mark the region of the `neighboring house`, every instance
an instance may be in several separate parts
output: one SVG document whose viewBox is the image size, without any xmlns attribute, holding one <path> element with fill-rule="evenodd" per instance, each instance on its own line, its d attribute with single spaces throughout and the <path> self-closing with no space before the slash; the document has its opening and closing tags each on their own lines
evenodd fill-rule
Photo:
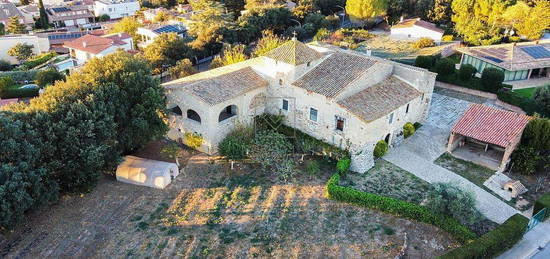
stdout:
<svg viewBox="0 0 550 259">
<path fill-rule="evenodd" d="M 88 34 L 92 34 L 98 36 L 104 35 L 104 30 L 93 30 L 91 31 L 87 30 L 82 31 L 69 31 L 49 32 L 36 34 L 42 37 L 47 37 L 49 41 L 50 46 L 50 50 L 54 51 L 58 53 L 69 53 L 68 49 L 64 47 L 64 43 L 70 41 L 74 40 Z"/>
<path fill-rule="evenodd" d="M 12 64 L 16 64 L 19 62 L 15 58 L 7 54 L 8 50 L 13 47 L 18 43 L 27 44 L 33 45 L 33 52 L 35 55 L 49 51 L 50 46 L 48 38 L 35 35 L 7 35 L 0 37 L 0 59 L 6 60 Z"/>
<path fill-rule="evenodd" d="M 94 9 L 94 15 L 97 17 L 104 15 L 108 15 L 112 19 L 117 19 L 129 16 L 135 15 L 137 11 L 139 11 L 140 7 L 140 3 L 135 0 L 101 0 L 99 1 L 95 1 L 93 9 Z"/>
<path fill-rule="evenodd" d="M 143 27 L 139 27 L 136 34 L 140 37 L 140 41 L 138 44 L 138 48 L 143 48 L 147 46 L 153 42 L 155 38 L 164 33 L 175 33 L 182 38 L 186 36 L 187 29 L 183 25 L 179 24 L 153 24 Z"/>
<path fill-rule="evenodd" d="M 503 70 L 505 75 L 504 81 L 513 81 L 538 78 L 550 78 L 550 40 L 541 40 L 534 42 L 503 44 L 486 46 L 459 48 L 455 50 L 462 53 L 461 64 L 471 64 L 476 68 L 479 77 L 485 68 L 497 68 Z"/>
<path fill-rule="evenodd" d="M 168 108 L 172 111 L 169 117 L 170 130 L 168 136 L 173 139 L 183 139 L 186 133 L 198 133 L 205 139 L 199 151 L 211 154 L 216 153 L 218 145 L 226 135 L 241 123 L 251 123 L 253 117 L 265 113 L 286 115 L 284 123 L 322 140 L 340 147 L 349 149 L 352 155 L 352 171 L 364 172 L 373 166 L 373 152 L 376 141 L 385 140 L 393 146 L 403 140 L 403 125 L 407 122 L 421 122 L 426 119 L 435 81 L 436 74 L 426 70 L 326 45 L 307 45 L 293 39 L 263 56 L 189 76 L 162 84 L 166 90 Z"/>
<path fill-rule="evenodd" d="M 414 18 L 412 19 L 403 19 L 397 24 L 391 27 L 391 36 L 395 38 L 406 39 L 410 39 L 429 38 L 435 41 L 440 42 L 445 31 L 439 28 L 435 24 L 421 20 L 420 18 Z"/>
<path fill-rule="evenodd" d="M 512 153 L 519 143 L 524 129 L 531 117 L 510 111 L 506 111 L 480 104 L 471 104 L 469 108 L 452 128 L 447 147 L 448 152 L 458 157 L 495 170 L 503 171 L 510 159 Z"/>
<path fill-rule="evenodd" d="M 35 22 L 31 19 L 32 20 L 25 19 L 25 17 L 21 11 L 17 8 L 15 4 L 8 2 L 0 2 L 0 23 L 5 24 L 3 25 L 8 26 L 9 18 L 13 16 L 17 16 L 19 18 L 19 22 L 23 24 L 27 25 L 27 27 L 31 26 Z"/>
<path fill-rule="evenodd" d="M 35 4 L 31 4 L 29 5 L 23 6 L 19 6 L 18 8 L 23 16 L 25 20 L 25 23 L 32 25 L 35 21 L 33 20 L 36 19 L 40 17 L 40 14 L 38 6 Z"/>
<path fill-rule="evenodd" d="M 78 65 L 82 65 L 90 59 L 96 57 L 102 57 L 115 52 L 120 49 L 127 51 L 133 50 L 133 41 L 131 35 L 124 33 L 114 34 L 99 36 L 89 34 L 65 43 L 64 47 L 68 48 L 71 57 L 76 60 Z"/>
<path fill-rule="evenodd" d="M 50 23 L 53 23 L 55 27 L 80 27 L 84 25 L 92 23 L 94 18 L 95 18 L 93 14 L 89 9 L 87 5 L 81 4 L 77 5 L 52 7 L 46 9 L 47 15 Z"/>
</svg>

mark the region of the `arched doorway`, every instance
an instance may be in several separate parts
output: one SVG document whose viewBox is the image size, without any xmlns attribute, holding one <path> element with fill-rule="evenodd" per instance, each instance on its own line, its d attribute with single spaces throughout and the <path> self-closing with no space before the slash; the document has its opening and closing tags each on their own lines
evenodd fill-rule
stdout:
<svg viewBox="0 0 550 259">
<path fill-rule="evenodd" d="M 181 116 L 182 116 L 183 112 L 182 114 L 182 111 L 179 106 L 176 105 L 176 106 L 170 109 L 171 112 L 176 115 Z"/>
<path fill-rule="evenodd" d="M 237 106 L 235 105 L 230 105 L 226 107 L 220 112 L 218 120 L 220 122 L 237 115 Z"/>
<path fill-rule="evenodd" d="M 188 109 L 187 112 L 187 118 L 195 121 L 199 123 L 201 123 L 201 118 L 199 114 L 195 111 L 191 109 Z"/>
</svg>

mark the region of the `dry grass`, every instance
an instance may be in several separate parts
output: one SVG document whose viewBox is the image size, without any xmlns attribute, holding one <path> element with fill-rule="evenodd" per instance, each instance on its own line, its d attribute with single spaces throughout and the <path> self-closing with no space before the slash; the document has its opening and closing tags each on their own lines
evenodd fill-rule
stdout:
<svg viewBox="0 0 550 259">
<path fill-rule="evenodd" d="M 105 178 L 93 192 L 82 197 L 72 196 L 64 198 L 58 205 L 33 213 L 26 224 L 19 227 L 0 241 L 1 257 L 44 257 L 131 257 L 236 258 L 259 257 L 266 258 L 351 257 L 388 258 L 397 255 L 406 232 L 410 245 L 407 251 L 411 258 L 436 256 L 457 245 L 446 233 L 432 226 L 397 218 L 389 215 L 326 199 L 324 184 L 330 173 L 321 173 L 315 177 L 303 175 L 298 177 L 291 183 L 282 183 L 265 174 L 258 172 L 254 166 L 239 164 L 233 172 L 224 161 L 212 161 L 202 154 L 190 159 L 182 174 L 165 191 L 119 183 Z"/>
</svg>

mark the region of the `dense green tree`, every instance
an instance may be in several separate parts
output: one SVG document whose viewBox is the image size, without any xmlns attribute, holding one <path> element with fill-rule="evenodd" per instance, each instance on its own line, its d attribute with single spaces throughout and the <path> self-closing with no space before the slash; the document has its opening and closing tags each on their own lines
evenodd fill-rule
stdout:
<svg viewBox="0 0 550 259">
<path fill-rule="evenodd" d="M 484 90 L 489 92 L 496 93 L 497 93 L 500 88 L 502 88 L 502 83 L 504 79 L 504 73 L 501 69 L 495 68 L 485 68 L 482 73 L 481 78 L 481 83 L 484 88 Z"/>
<path fill-rule="evenodd" d="M 274 34 L 272 31 L 268 30 L 262 32 L 262 38 L 259 39 L 257 44 L 253 51 L 252 56 L 256 57 L 261 56 L 268 52 L 269 51 L 278 47 L 286 42 L 287 40 Z"/>
<path fill-rule="evenodd" d="M 452 0 L 435 0 L 433 6 L 433 8 L 429 9 L 427 15 L 430 21 L 437 23 L 448 24 L 452 23 L 451 22 L 452 8 L 451 9 Z"/>
<path fill-rule="evenodd" d="M 550 1 L 544 0 L 533 1 L 535 6 L 531 7 L 524 2 L 520 1 L 507 9 L 503 15 L 503 19 L 507 22 L 508 25 L 515 29 L 517 34 L 531 40 L 536 40 L 540 38 L 546 29 L 550 27 Z"/>
<path fill-rule="evenodd" d="M 169 75 L 174 79 L 185 77 L 194 74 L 198 72 L 193 66 L 192 62 L 188 59 L 183 59 L 178 61 L 177 61 L 175 65 L 169 68 L 168 71 Z"/>
<path fill-rule="evenodd" d="M 392 24 L 399 21 L 402 16 L 406 16 L 406 12 L 408 9 L 408 4 L 407 0 L 388 0 L 388 7 L 387 14 L 389 17 L 389 22 Z"/>
<path fill-rule="evenodd" d="M 281 34 L 287 30 L 291 24 L 296 24 L 296 22 L 291 20 L 292 18 L 292 13 L 287 8 L 279 7 L 268 8 L 254 9 L 247 12 L 247 13 L 240 17 L 238 21 L 241 28 L 240 38 L 245 42 L 250 42 L 260 38 L 263 30 L 270 30 L 277 34 Z"/>
<path fill-rule="evenodd" d="M 234 19 L 236 19 L 239 15 L 240 17 L 240 12 L 244 10 L 245 2 L 245 0 L 223 0 L 222 2 L 227 9 L 227 11 L 233 15 Z"/>
<path fill-rule="evenodd" d="M 533 94 L 533 98 L 535 102 L 540 108 L 543 111 L 548 115 L 550 116 L 550 85 L 545 85 L 547 86 L 538 87 Z"/>
<path fill-rule="evenodd" d="M 26 31 L 25 26 L 19 22 L 19 16 L 10 16 L 8 22 L 6 29 L 6 33 L 7 32 L 11 34 L 24 34 Z"/>
<path fill-rule="evenodd" d="M 139 21 L 134 17 L 125 17 L 121 19 L 121 20 L 114 24 L 110 32 L 111 33 L 127 33 L 132 36 L 134 43 L 137 44 L 139 38 L 137 34 L 137 30 L 141 25 Z"/>
<path fill-rule="evenodd" d="M 33 54 L 33 48 L 34 46 L 29 44 L 23 43 L 17 43 L 17 44 L 8 50 L 7 54 L 11 56 L 16 58 L 19 62 L 22 62 L 30 58 Z"/>
<path fill-rule="evenodd" d="M 45 86 L 54 84 L 57 81 L 64 80 L 66 76 L 62 73 L 61 73 L 54 69 L 49 69 L 47 70 L 42 70 L 37 73 L 35 77 L 35 80 L 36 84 L 43 88 Z"/>
<path fill-rule="evenodd" d="M 24 122 L 10 117 L 8 112 L 0 112 L 0 151 L 0 229 L 5 229 L 11 227 L 22 218 L 24 213 L 31 208 L 53 200 L 57 197 L 58 189 L 56 183 L 47 179 L 47 171 L 38 163 L 39 151 L 30 141 L 36 138 L 35 131 L 26 127 Z"/>
<path fill-rule="evenodd" d="M 479 45 L 487 45 L 499 42 L 503 37 L 503 29 L 498 25 L 506 8 L 510 4 L 510 0 L 454 0 L 451 5 L 453 13 L 452 20 L 455 24 L 455 31 L 465 39 L 463 40 L 470 44 Z"/>
<path fill-rule="evenodd" d="M 217 51 L 223 38 L 223 34 L 220 32 L 225 28 L 230 27 L 232 23 L 233 17 L 232 15 L 225 12 L 225 7 L 222 3 L 211 0 L 193 0 L 189 2 L 195 12 L 191 18 L 193 22 L 190 26 L 189 30 L 189 34 L 196 38 L 190 44 L 192 48 L 196 50 L 211 49 Z"/>
<path fill-rule="evenodd" d="M 304 18 L 309 14 L 311 14 L 317 11 L 317 7 L 314 4 L 314 0 L 299 0 L 298 2 L 297 0 L 297 5 L 292 11 L 292 15 L 298 19 L 299 20 L 303 21 Z"/>
<path fill-rule="evenodd" d="M 335 13 L 340 12 L 346 10 L 342 8 L 344 8 L 346 1 L 344 0 L 314 0 L 314 6 L 315 4 L 317 10 L 320 10 L 322 14 L 327 15 L 332 15 Z"/>
<path fill-rule="evenodd" d="M 536 117 L 528 123 L 523 132 L 519 148 L 513 153 L 512 160 L 513 162 L 511 169 L 520 173 L 530 175 L 535 173 L 542 174 L 550 174 L 550 119 Z"/>
<path fill-rule="evenodd" d="M 215 68 L 225 66 L 236 63 L 244 61 L 249 58 L 248 57 L 245 52 L 246 45 L 237 45 L 233 46 L 227 45 L 224 48 L 224 49 L 220 55 L 215 58 L 214 59 L 210 65 L 210 68 Z"/>
<path fill-rule="evenodd" d="M 49 22 L 48 18 L 43 2 L 43 0 L 39 0 L 38 2 L 38 6 L 40 15 L 39 18 L 36 23 L 37 27 L 41 29 L 47 29 L 49 26 Z"/>
<path fill-rule="evenodd" d="M 157 74 L 161 73 L 163 69 L 163 65 L 167 67 L 175 65 L 177 61 L 191 56 L 191 49 L 184 40 L 175 33 L 166 33 L 160 35 L 154 40 L 152 44 L 148 45 L 144 50 L 143 57 L 148 60 L 153 68 L 153 72 Z"/>
<path fill-rule="evenodd" d="M 346 11 L 350 18 L 355 22 L 363 24 L 368 19 L 378 16 L 383 16 L 387 14 L 388 2 L 387 0 L 348 0 L 346 3 Z"/>
</svg>

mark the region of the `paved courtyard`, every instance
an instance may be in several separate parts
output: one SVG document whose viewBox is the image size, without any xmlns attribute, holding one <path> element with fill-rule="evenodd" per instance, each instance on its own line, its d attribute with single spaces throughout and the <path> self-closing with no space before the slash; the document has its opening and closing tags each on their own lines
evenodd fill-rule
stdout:
<svg viewBox="0 0 550 259">
<path fill-rule="evenodd" d="M 420 178 L 431 183 L 442 182 L 452 182 L 459 185 L 465 189 L 473 191 L 478 202 L 476 208 L 489 219 L 498 223 L 502 223 L 508 218 L 518 212 L 518 211 L 496 197 L 462 177 L 444 168 L 434 164 L 433 161 L 445 152 L 447 139 L 451 128 L 469 106 L 470 102 L 439 94 L 434 93 L 428 119 L 425 124 L 411 137 L 402 142 L 401 145 L 391 149 L 384 159 L 414 174 Z"/>
</svg>

